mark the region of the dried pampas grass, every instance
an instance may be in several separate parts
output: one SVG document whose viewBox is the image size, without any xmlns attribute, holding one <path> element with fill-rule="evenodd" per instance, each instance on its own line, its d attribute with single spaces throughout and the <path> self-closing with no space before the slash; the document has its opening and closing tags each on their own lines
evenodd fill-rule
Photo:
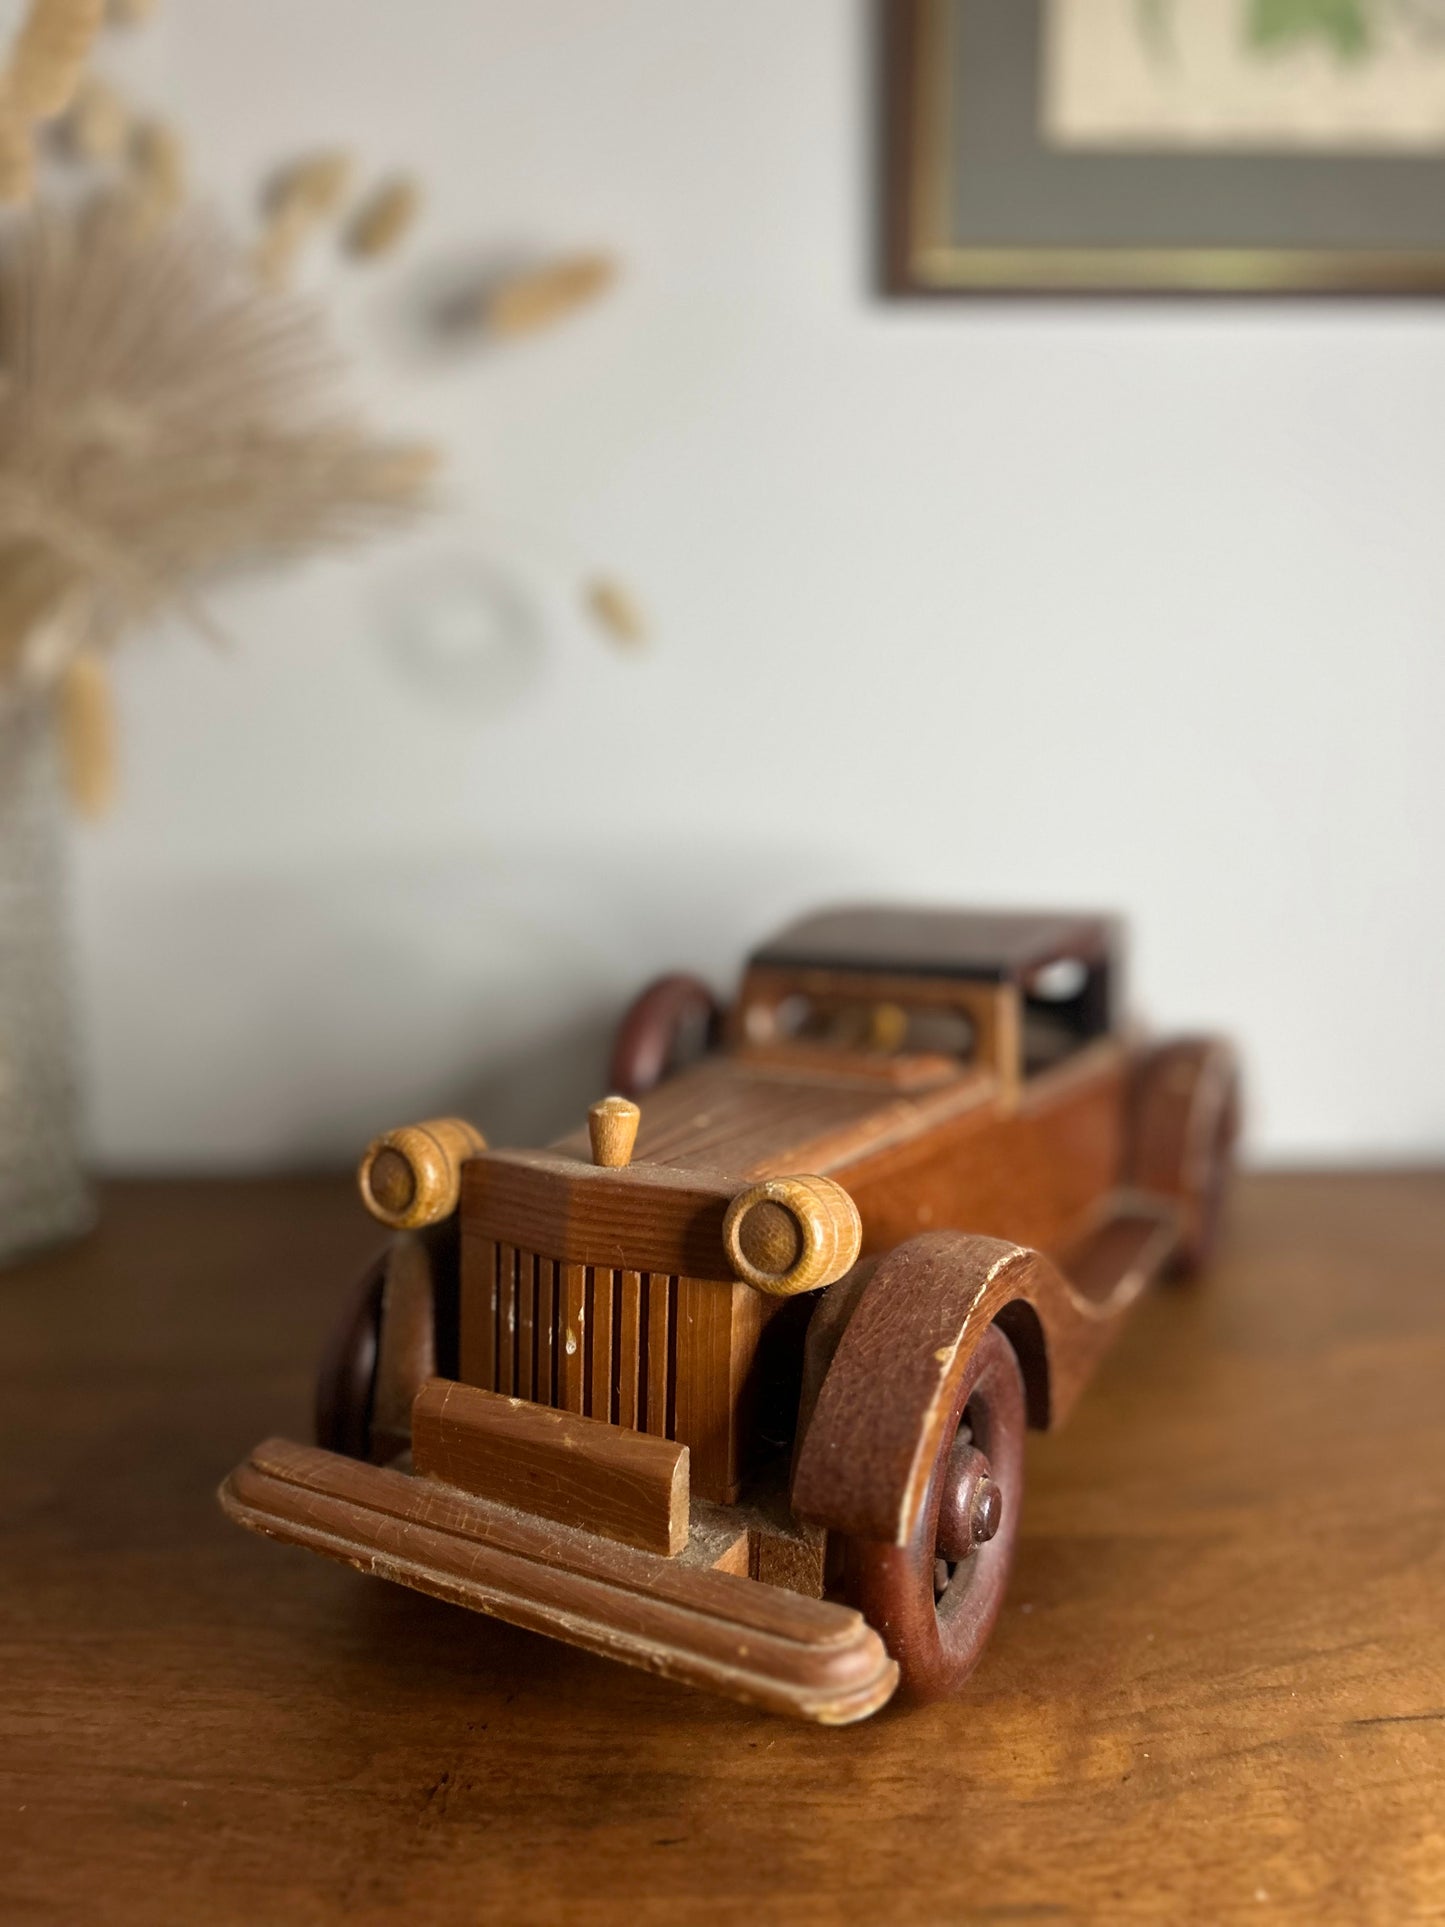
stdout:
<svg viewBox="0 0 1445 1927">
<path fill-rule="evenodd" d="M 0 256 L 0 681 L 24 671 L 26 650 L 52 610 L 84 601 L 86 641 L 104 646 L 127 624 L 171 606 L 205 623 L 194 597 L 211 573 L 228 565 L 300 555 L 365 537 L 407 517 L 418 505 L 434 460 L 429 450 L 369 439 L 332 400 L 335 366 L 316 314 L 257 288 L 241 256 L 213 225 L 190 213 L 156 231 L 138 227 L 125 207 L 111 204 L 86 217 L 31 216 Z"/>
</svg>

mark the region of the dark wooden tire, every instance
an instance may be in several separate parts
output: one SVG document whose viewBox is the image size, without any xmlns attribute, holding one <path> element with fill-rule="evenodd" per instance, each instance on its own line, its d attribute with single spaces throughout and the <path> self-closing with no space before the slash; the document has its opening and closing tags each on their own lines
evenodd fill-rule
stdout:
<svg viewBox="0 0 1445 1927">
<path fill-rule="evenodd" d="M 997 1326 L 990 1326 L 963 1375 L 914 1534 L 904 1547 L 862 1539 L 847 1540 L 843 1549 L 843 1591 L 881 1636 L 902 1671 L 901 1692 L 919 1702 L 955 1696 L 979 1661 L 1001 1607 L 1009 1579 L 1022 1502 L 1024 1445 L 1027 1416 L 1023 1377 L 1014 1350 Z M 975 1490 L 982 1469 L 996 1486 L 1002 1509 L 993 1536 L 953 1560 L 945 1554 L 961 1551 L 959 1526 L 968 1517 L 970 1480 Z"/>
<path fill-rule="evenodd" d="M 614 1092 L 636 1100 L 691 1061 L 716 1045 L 721 1029 L 721 1008 L 711 989 L 700 978 L 676 972 L 653 981 L 639 994 L 622 1018 L 616 1034 L 610 1068 L 610 1085 Z"/>
<path fill-rule="evenodd" d="M 321 1447 L 362 1461 L 370 1458 L 372 1408 L 378 1358 L 388 1253 L 384 1251 L 367 1269 L 351 1293 L 329 1337 L 318 1372 L 315 1399 L 315 1439 Z"/>
<path fill-rule="evenodd" d="M 1195 1275 L 1211 1261 L 1216 1251 L 1234 1172 L 1241 1108 L 1238 1080 L 1233 1078 L 1226 1098 L 1210 1121 L 1202 1167 L 1193 1196 L 1193 1230 L 1175 1259 L 1175 1274 L 1186 1277 Z"/>
<path fill-rule="evenodd" d="M 1163 1193 L 1176 1199 L 1183 1212 L 1180 1241 L 1169 1270 L 1176 1277 L 1194 1277 L 1208 1262 L 1216 1249 L 1233 1171 L 1242 1110 L 1240 1079 L 1234 1052 L 1218 1038 L 1183 1038 L 1157 1047 L 1138 1066 L 1133 1094 L 1131 1180 L 1139 1188 Z"/>
</svg>

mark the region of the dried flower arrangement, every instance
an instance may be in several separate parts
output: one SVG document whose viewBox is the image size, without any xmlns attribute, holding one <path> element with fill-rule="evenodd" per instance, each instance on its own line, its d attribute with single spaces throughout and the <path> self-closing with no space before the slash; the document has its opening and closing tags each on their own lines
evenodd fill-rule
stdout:
<svg viewBox="0 0 1445 1927">
<path fill-rule="evenodd" d="M 318 320 L 266 302 L 290 284 L 307 247 L 330 226 L 351 258 L 368 263 L 394 251 L 414 226 L 422 200 L 421 184 L 405 173 L 382 178 L 348 208 L 357 169 L 352 154 L 334 148 L 301 155 L 269 177 L 261 198 L 261 229 L 244 264 L 215 231 L 191 219 L 166 231 L 187 200 L 185 143 L 169 121 L 137 111 L 88 62 L 103 23 L 137 26 L 151 15 L 150 0 L 30 0 L 0 72 L 0 203 L 34 197 L 36 129 L 54 122 L 52 149 L 100 180 L 105 213 L 84 222 L 47 213 L 0 244 L 0 584 L 0 685 L 59 674 L 83 646 L 104 648 L 124 625 L 167 603 L 193 605 L 195 578 L 229 561 L 314 548 L 375 525 L 416 500 L 421 462 L 339 431 L 303 368 L 320 368 Z M 610 256 L 582 252 L 542 261 L 480 285 L 448 315 L 450 331 L 508 338 L 549 328 L 606 291 L 617 271 Z M 57 713 L 86 719 L 66 740 L 91 747 L 69 759 L 72 793 L 93 805 L 108 787 L 93 774 L 99 746 L 110 738 L 94 717 L 105 687 L 102 673 L 79 674 Z M 584 606 L 606 634 L 635 646 L 646 628 L 632 597 L 612 584 L 584 589 Z M 75 302 L 81 319 L 56 325 Z M 371 493 L 384 473 L 386 503 Z"/>
<path fill-rule="evenodd" d="M 0 895 L 17 913 L 0 922 L 0 1255 L 77 1228 L 89 1213 L 78 1164 L 58 882 L 62 859 L 52 749 L 56 727 L 73 804 L 98 815 L 112 795 L 114 759 L 107 662 L 126 631 L 167 610 L 210 629 L 201 596 L 222 569 L 294 557 L 368 536 L 411 515 L 426 498 L 432 450 L 370 438 L 343 410 L 321 312 L 285 291 L 323 236 L 361 265 L 392 255 L 416 227 L 422 185 L 405 172 L 379 176 L 357 192 L 354 157 L 336 149 L 303 154 L 267 181 L 252 242 L 231 241 L 215 221 L 188 209 L 187 147 L 172 122 L 135 106 L 89 60 L 103 23 L 132 27 L 148 19 L 154 0 L 22 0 L 21 27 L 0 53 L 0 204 L 0 354 Z M 458 331 L 480 342 L 536 333 L 564 320 L 611 285 L 616 264 L 601 253 L 574 253 L 526 264 L 464 290 Z M 625 648 L 646 641 L 646 617 L 624 584 L 602 574 L 583 585 L 583 604 L 599 629 Z"/>
<path fill-rule="evenodd" d="M 54 694 L 73 800 L 94 812 L 110 794 L 110 742 L 104 654 L 127 627 L 169 607 L 207 626 L 196 599 L 206 580 L 226 566 L 300 555 L 364 536 L 409 514 L 422 500 L 431 451 L 369 439 L 338 407 L 334 367 L 318 313 L 256 285 L 283 282 L 307 232 L 338 210 L 351 180 L 348 156 L 325 154 L 287 169 L 270 198 L 263 239 L 250 261 L 209 219 L 183 212 L 187 195 L 184 143 L 168 121 L 136 112 L 87 62 L 106 17 L 132 26 L 149 16 L 149 0 L 30 0 L 8 51 L 0 50 L 0 202 L 34 200 L 38 129 L 54 122 L 54 149 L 89 172 L 90 200 L 35 208 L 0 231 L 0 697 Z M 373 253 L 401 234 L 412 209 L 391 210 Z"/>
</svg>

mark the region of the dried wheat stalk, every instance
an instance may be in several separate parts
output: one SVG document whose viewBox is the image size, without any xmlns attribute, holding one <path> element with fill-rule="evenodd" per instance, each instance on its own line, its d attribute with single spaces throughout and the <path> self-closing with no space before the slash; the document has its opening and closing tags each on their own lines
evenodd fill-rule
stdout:
<svg viewBox="0 0 1445 1927">
<path fill-rule="evenodd" d="M 348 190 L 353 170 L 352 156 L 342 150 L 327 150 L 301 158 L 285 169 L 273 183 L 268 193 L 268 211 L 274 214 L 283 209 L 302 209 L 317 217 L 325 217 L 337 211 Z"/>
<path fill-rule="evenodd" d="M 380 185 L 358 210 L 347 232 L 346 243 L 348 251 L 359 258 L 374 259 L 387 253 L 399 244 L 415 220 L 421 201 L 420 187 L 412 177 L 401 176 Z"/>
<path fill-rule="evenodd" d="M 513 277 L 488 294 L 483 317 L 489 331 L 508 336 L 528 333 L 554 323 L 603 292 L 616 277 L 616 263 L 610 256 L 583 253 Z"/>
<path fill-rule="evenodd" d="M 649 638 L 647 620 L 640 604 L 628 588 L 614 577 L 595 576 L 585 587 L 586 604 L 594 618 L 614 640 L 628 647 L 641 648 Z"/>
<path fill-rule="evenodd" d="M 253 265 L 261 281 L 277 289 L 288 283 L 302 248 L 321 221 L 335 212 L 345 195 L 352 175 L 352 159 L 345 151 L 333 150 L 309 156 L 288 166 L 272 183 L 265 197 L 266 222 L 253 253 Z"/>
<path fill-rule="evenodd" d="M 80 815 L 96 821 L 107 813 L 115 797 L 117 770 L 115 721 L 107 662 L 95 651 L 83 649 L 68 663 L 59 681 L 57 713 L 63 772 L 71 802 Z"/>
<path fill-rule="evenodd" d="M 30 126 L 14 100 L 4 76 L 0 74 L 0 205 L 20 205 L 28 202 L 33 191 L 34 167 Z"/>
<path fill-rule="evenodd" d="M 370 440 L 333 403 L 334 363 L 315 313 L 257 288 L 240 255 L 215 227 L 191 213 L 153 232 L 138 227 L 125 208 L 107 204 L 90 217 L 32 216 L 0 255 L 0 680 L 15 676 L 45 614 L 80 595 L 89 613 L 88 638 L 104 645 L 128 624 L 169 605 L 205 622 L 195 596 L 211 573 L 230 564 L 303 554 L 370 535 L 415 511 L 434 461 L 429 450 Z"/>
<path fill-rule="evenodd" d="M 95 163 L 118 159 L 125 150 L 132 133 L 130 112 L 118 91 L 93 73 L 83 77 L 61 124 L 61 130 L 67 149 L 77 159 Z"/>
<path fill-rule="evenodd" d="M 59 114 L 69 103 L 105 14 L 105 0 L 33 0 L 13 45 L 9 62 L 9 85 L 15 102 L 22 115 L 33 121 Z"/>
<path fill-rule="evenodd" d="M 314 216 L 301 205 L 279 208 L 270 215 L 252 250 L 251 260 L 254 271 L 263 285 L 273 290 L 280 290 L 288 285 L 302 248 L 315 226 Z"/>
<path fill-rule="evenodd" d="M 177 213 L 187 198 L 185 149 L 178 131 L 167 122 L 152 117 L 136 124 L 130 140 L 129 180 L 126 198 L 132 220 L 142 228 L 159 226 Z"/>
</svg>

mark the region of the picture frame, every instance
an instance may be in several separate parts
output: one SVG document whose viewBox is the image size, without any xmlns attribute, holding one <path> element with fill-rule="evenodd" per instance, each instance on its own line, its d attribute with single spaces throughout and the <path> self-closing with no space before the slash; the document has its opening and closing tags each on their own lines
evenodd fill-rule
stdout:
<svg viewBox="0 0 1445 1927">
<path fill-rule="evenodd" d="M 1332 144 L 1329 125 L 1296 135 L 1288 123 L 1277 140 L 1229 131 L 1161 140 L 1135 131 L 1074 146 L 1051 144 L 1042 128 L 1045 36 L 1050 10 L 1071 0 L 881 0 L 881 45 L 884 79 L 882 281 L 894 296 L 1212 295 L 1270 297 L 1313 295 L 1434 295 L 1445 292 L 1445 113 L 1437 143 L 1430 123 L 1394 138 L 1385 87 L 1383 125 Z M 1328 71 L 1328 48 L 1308 50 L 1313 72 Z M 1439 86 L 1445 103 L 1445 40 L 1441 39 Z"/>
</svg>

